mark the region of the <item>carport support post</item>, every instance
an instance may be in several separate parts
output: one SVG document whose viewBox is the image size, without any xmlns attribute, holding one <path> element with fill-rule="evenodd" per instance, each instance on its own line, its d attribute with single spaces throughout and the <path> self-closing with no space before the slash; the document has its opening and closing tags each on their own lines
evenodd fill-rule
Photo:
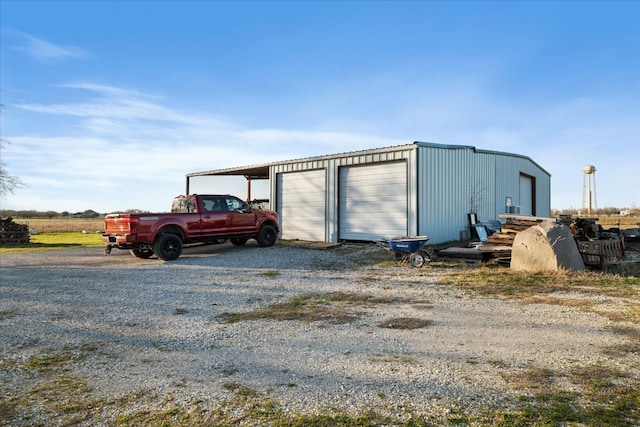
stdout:
<svg viewBox="0 0 640 427">
<path fill-rule="evenodd" d="M 245 175 L 245 177 L 247 180 L 247 202 L 250 203 L 251 201 L 251 177 L 247 175 Z"/>
</svg>

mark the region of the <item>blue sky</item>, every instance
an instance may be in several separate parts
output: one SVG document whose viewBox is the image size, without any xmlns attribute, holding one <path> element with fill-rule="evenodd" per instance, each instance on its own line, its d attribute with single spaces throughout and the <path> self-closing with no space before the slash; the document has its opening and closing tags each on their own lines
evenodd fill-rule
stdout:
<svg viewBox="0 0 640 427">
<path fill-rule="evenodd" d="M 640 2 L 462 1 L 353 1 L 226 2 L 210 1 L 4 1 L 0 2 L 0 96 L 4 109 L 1 116 L 2 162 L 27 185 L 0 200 L 0 208 L 108 212 L 127 209 L 167 210 L 173 196 L 184 193 L 186 173 L 426 141 L 516 153 L 529 156 L 552 174 L 551 208 L 581 208 L 584 165 L 596 165 L 597 207 L 640 207 Z M 246 194 L 245 183 L 194 181 L 194 191 Z M 253 196 L 266 197 L 266 187 L 257 186 Z"/>
</svg>

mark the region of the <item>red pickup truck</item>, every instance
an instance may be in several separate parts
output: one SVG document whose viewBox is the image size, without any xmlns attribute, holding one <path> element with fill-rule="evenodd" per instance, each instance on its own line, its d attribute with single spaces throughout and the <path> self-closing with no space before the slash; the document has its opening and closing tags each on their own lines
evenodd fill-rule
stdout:
<svg viewBox="0 0 640 427">
<path fill-rule="evenodd" d="M 275 242 L 280 229 L 277 212 L 252 208 L 245 202 L 235 196 L 227 195 L 188 195 L 175 197 L 170 213 L 134 214 L 108 214 L 105 218 L 105 231 L 101 239 L 106 245 L 105 254 L 109 254 L 113 248 L 129 250 L 132 255 L 141 258 L 148 258 L 155 254 L 159 259 L 168 261 L 177 259 L 182 254 L 183 244 L 196 242 L 217 243 L 228 239 L 235 245 L 243 245 L 250 239 L 255 239 L 260 247 L 272 246 Z"/>
</svg>

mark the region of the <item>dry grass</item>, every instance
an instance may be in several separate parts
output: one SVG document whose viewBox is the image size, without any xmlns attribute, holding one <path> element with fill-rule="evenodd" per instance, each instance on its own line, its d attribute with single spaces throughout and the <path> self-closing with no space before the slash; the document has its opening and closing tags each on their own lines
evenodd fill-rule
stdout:
<svg viewBox="0 0 640 427">
<path fill-rule="evenodd" d="M 254 320 L 273 320 L 280 321 L 295 320 L 306 323 L 321 321 L 333 324 L 341 324 L 353 322 L 366 313 L 361 309 L 378 304 L 387 304 L 396 302 L 396 299 L 382 298 L 364 294 L 336 292 L 324 294 L 311 293 L 293 297 L 286 301 L 272 304 L 266 307 L 243 313 L 226 313 L 221 316 L 226 323 L 233 323 Z"/>
<path fill-rule="evenodd" d="M 599 365 L 587 365 L 574 368 L 566 372 L 560 372 L 549 369 L 534 367 L 528 367 L 520 371 L 503 373 L 503 377 L 511 386 L 524 392 L 521 396 L 522 405 L 517 412 L 503 415 L 503 421 L 499 425 L 511 426 L 528 425 L 565 425 L 602 426 L 606 425 L 627 426 L 637 425 L 640 394 L 638 379 L 625 372 Z"/>
<path fill-rule="evenodd" d="M 624 276 L 591 272 L 552 272 L 533 274 L 522 272 L 514 272 L 494 266 L 485 266 L 477 268 L 453 271 L 438 283 L 445 285 L 452 285 L 465 288 L 482 295 L 506 299 L 514 299 L 526 304 L 541 303 L 576 307 L 603 315 L 614 321 L 629 321 L 640 325 L 640 278 L 635 276 Z"/>
<path fill-rule="evenodd" d="M 605 215 L 597 215 L 598 221 L 597 221 L 604 229 L 613 228 L 627 229 L 640 227 L 640 217 L 636 216 Z"/>
<path fill-rule="evenodd" d="M 39 233 L 51 233 L 74 232 L 80 232 L 87 230 L 91 232 L 102 231 L 104 230 L 104 218 L 89 219 L 85 218 L 14 218 L 14 222 L 27 225 L 30 229 L 35 230 Z"/>
</svg>

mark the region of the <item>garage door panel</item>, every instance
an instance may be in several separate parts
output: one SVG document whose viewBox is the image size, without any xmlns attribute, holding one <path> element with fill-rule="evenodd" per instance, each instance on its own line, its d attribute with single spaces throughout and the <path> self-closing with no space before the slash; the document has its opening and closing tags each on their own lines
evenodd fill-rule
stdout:
<svg viewBox="0 0 640 427">
<path fill-rule="evenodd" d="M 344 167 L 340 169 L 340 180 L 339 184 L 340 196 L 339 204 L 340 208 L 339 232 L 341 240 L 376 240 L 380 238 L 388 238 L 406 235 L 407 231 L 407 175 L 405 162 L 394 162 L 357 166 Z"/>
<path fill-rule="evenodd" d="M 280 216 L 282 232 L 282 238 L 291 239 L 311 240 L 324 241 L 326 224 L 325 218 L 326 212 L 325 169 L 308 171 L 277 174 L 277 210 Z"/>
<path fill-rule="evenodd" d="M 387 195 L 379 192 L 373 195 L 364 195 L 357 197 L 351 197 L 346 203 L 347 206 L 356 206 L 365 202 L 378 204 L 391 203 L 397 203 L 404 204 L 406 200 L 406 196 L 402 195 Z M 397 186 L 392 190 L 397 192 Z"/>
</svg>

